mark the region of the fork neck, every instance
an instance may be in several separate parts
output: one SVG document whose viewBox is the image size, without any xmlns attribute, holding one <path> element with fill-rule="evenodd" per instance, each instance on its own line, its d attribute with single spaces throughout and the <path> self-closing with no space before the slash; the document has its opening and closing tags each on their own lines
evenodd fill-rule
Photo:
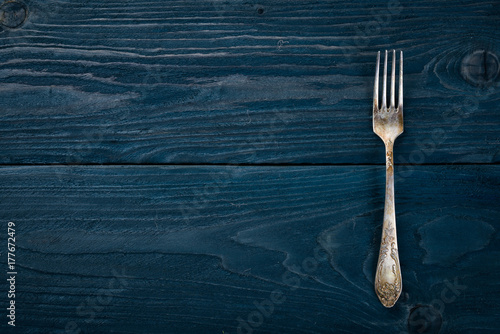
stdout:
<svg viewBox="0 0 500 334">
<path fill-rule="evenodd" d="M 389 140 L 385 142 L 386 152 L 386 170 L 392 172 L 393 172 L 393 147 L 394 143 L 390 140 Z"/>
</svg>

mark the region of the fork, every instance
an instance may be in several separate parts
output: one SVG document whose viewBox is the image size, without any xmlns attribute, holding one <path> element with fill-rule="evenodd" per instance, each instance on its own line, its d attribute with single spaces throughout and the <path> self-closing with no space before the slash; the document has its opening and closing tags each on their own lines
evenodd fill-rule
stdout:
<svg viewBox="0 0 500 334">
<path fill-rule="evenodd" d="M 387 67 L 388 51 L 385 52 L 383 79 L 382 104 L 379 108 L 379 81 L 380 51 L 378 52 L 375 76 L 373 103 L 373 130 L 384 142 L 386 150 L 386 182 L 384 215 L 380 251 L 377 266 L 375 280 L 375 290 L 378 297 L 382 304 L 388 308 L 393 307 L 400 295 L 402 290 L 402 279 L 398 251 L 395 210 L 394 187 L 393 145 L 395 140 L 403 131 L 403 51 L 400 52 L 399 87 L 398 102 L 397 108 L 395 105 L 395 87 L 396 51 L 392 50 L 392 63 L 390 97 L 390 104 L 388 107 L 386 98 L 387 92 Z"/>
</svg>

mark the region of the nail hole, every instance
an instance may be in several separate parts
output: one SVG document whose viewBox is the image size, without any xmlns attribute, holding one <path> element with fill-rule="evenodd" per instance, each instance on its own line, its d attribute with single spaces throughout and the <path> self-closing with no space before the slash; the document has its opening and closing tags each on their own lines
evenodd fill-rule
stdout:
<svg viewBox="0 0 500 334">
<path fill-rule="evenodd" d="M 408 319 L 408 330 L 410 334 L 436 334 L 440 331 L 442 324 L 442 316 L 434 307 L 426 305 L 418 305 L 411 309 Z"/>
<path fill-rule="evenodd" d="M 264 13 L 264 9 L 263 8 L 259 8 L 257 11 L 258 14 L 263 14 Z"/>
</svg>

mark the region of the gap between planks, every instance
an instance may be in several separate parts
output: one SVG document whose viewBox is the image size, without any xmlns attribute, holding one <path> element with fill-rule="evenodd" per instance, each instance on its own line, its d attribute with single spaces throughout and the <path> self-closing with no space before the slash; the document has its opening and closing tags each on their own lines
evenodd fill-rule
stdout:
<svg viewBox="0 0 500 334">
<path fill-rule="evenodd" d="M 357 166 L 361 167 L 366 166 L 385 166 L 385 163 L 341 163 L 337 164 L 327 163 L 259 163 L 255 164 L 245 163 L 166 163 L 94 163 L 72 164 L 52 164 L 0 164 L 0 167 L 79 167 L 88 167 L 97 166 L 101 167 L 112 166 L 130 166 L 134 167 L 147 166 L 156 166 L 161 167 L 176 166 L 211 167 L 209 166 L 218 167 L 230 166 L 239 167 L 315 167 L 338 167 Z M 395 166 L 411 166 L 415 167 L 422 166 L 485 166 L 500 165 L 500 162 L 493 162 L 463 163 L 423 163 L 419 164 L 405 163 L 399 163 Z"/>
</svg>

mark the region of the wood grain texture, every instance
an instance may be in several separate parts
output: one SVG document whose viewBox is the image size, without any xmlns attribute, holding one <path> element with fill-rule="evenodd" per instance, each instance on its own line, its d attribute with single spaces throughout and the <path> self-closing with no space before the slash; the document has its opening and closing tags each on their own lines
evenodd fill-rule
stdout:
<svg viewBox="0 0 500 334">
<path fill-rule="evenodd" d="M 67 325 L 87 333 L 248 333 L 237 320 L 253 318 L 258 324 L 258 306 L 270 301 L 273 291 L 282 293 L 280 303 L 275 303 L 260 325 L 250 329 L 255 333 L 405 333 L 411 309 L 418 305 L 433 305 L 443 319 L 440 333 L 498 333 L 500 262 L 500 241 L 498 231 L 500 170 L 499 166 L 421 166 L 396 169 L 396 202 L 403 281 L 403 296 L 393 309 L 385 309 L 372 291 L 383 212 L 384 166 L 318 167 L 149 167 L 145 166 L 71 167 L 4 167 L 0 169 L 0 221 L 15 221 L 18 235 L 18 277 L 19 331 L 23 333 L 68 333 Z M 412 320 L 417 327 L 424 316 Z M 3 252 L 6 241 L 2 237 L 0 245 Z"/>
<path fill-rule="evenodd" d="M 11 28 L 17 20 L 5 21 L 0 27 L 0 164 L 91 163 L 209 163 L 250 164 L 305 163 L 348 164 L 383 162 L 383 146 L 371 131 L 371 96 L 376 51 L 392 47 L 405 51 L 405 132 L 396 146 L 396 163 L 499 163 L 499 100 L 498 71 L 500 6 L 497 1 L 414 1 L 410 2 L 384 1 L 226 1 L 222 0 L 178 1 L 47 1 L 27 0 L 28 18 L 19 28 Z M 470 55 L 483 51 L 493 55 L 486 60 Z"/>
<path fill-rule="evenodd" d="M 500 177 L 500 85 L 500 6 L 498 1 L 366 1 L 144 0 L 129 1 L 20 0 L 0 2 L 0 229 L 10 220 L 17 224 L 17 333 L 37 334 L 116 333 L 216 333 L 220 334 L 295 333 L 499 333 L 500 257 L 499 221 Z M 384 199 L 384 146 L 372 131 L 371 101 L 376 51 L 393 48 L 405 51 L 405 132 L 397 141 L 394 153 L 399 248 L 404 292 L 394 308 L 386 310 L 378 301 L 373 286 L 381 233 Z M 0 268 L 6 268 L 7 234 L 0 236 Z M 2 306 L 8 286 L 4 279 L 0 301 Z M 0 333 L 9 331 L 3 312 Z"/>
</svg>

